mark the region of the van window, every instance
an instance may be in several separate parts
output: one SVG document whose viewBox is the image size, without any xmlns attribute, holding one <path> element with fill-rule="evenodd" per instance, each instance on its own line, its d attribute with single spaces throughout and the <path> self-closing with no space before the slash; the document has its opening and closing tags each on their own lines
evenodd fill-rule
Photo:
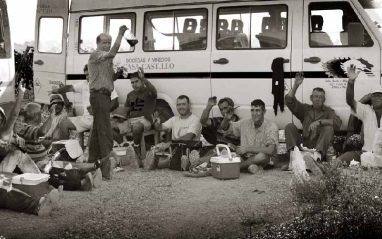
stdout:
<svg viewBox="0 0 382 239">
<path fill-rule="evenodd" d="M 62 53 L 62 49 L 63 27 L 63 22 L 64 22 L 62 18 L 50 18 L 44 17 L 46 18 L 41 18 L 39 21 L 39 32 L 38 47 L 38 51 L 41 53 L 49 53 L 58 54 Z"/>
<path fill-rule="evenodd" d="M 267 6 L 251 6 L 232 8 L 233 7 L 218 8 L 217 37 L 217 48 L 222 50 L 237 49 L 252 49 L 275 48 L 285 48 L 287 44 L 287 5 L 271 5 Z"/>
<path fill-rule="evenodd" d="M 135 31 L 135 14 L 131 13 L 125 13 L 123 14 L 104 15 L 98 16 L 94 16 L 82 17 L 80 20 L 80 32 L 79 49 L 79 53 L 90 53 L 97 48 L 96 39 L 99 34 L 105 32 L 111 35 L 112 39 L 112 45 L 113 45 L 117 37 L 120 26 L 125 25 L 134 35 Z M 135 49 L 129 45 L 126 40 L 123 39 L 119 48 L 119 52 L 130 52 Z"/>
<path fill-rule="evenodd" d="M 5 11 L 3 12 L 0 4 L 0 59 L 6 58 L 10 58 L 11 56 L 11 49 L 9 33 L 10 33 L 9 28 L 8 22 L 7 15 Z"/>
<path fill-rule="evenodd" d="M 310 16 L 309 23 L 310 31 L 310 47 L 337 47 L 341 46 L 346 47 L 348 46 L 353 47 L 369 47 L 373 46 L 373 42 L 370 36 L 349 3 L 347 2 L 318 2 L 309 4 L 309 10 Z"/>
<path fill-rule="evenodd" d="M 207 46 L 207 16 L 208 14 L 207 9 L 193 9 L 191 10 L 163 11 L 157 12 L 149 12 L 145 14 L 144 46 L 143 47 L 144 51 L 178 51 L 201 50 L 205 50 Z"/>
</svg>

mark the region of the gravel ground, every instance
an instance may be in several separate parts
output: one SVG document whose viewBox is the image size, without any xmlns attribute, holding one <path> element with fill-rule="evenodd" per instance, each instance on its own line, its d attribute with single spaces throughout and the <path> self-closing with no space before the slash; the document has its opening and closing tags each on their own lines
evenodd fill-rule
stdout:
<svg viewBox="0 0 382 239">
<path fill-rule="evenodd" d="M 223 181 L 208 177 L 195 179 L 185 177 L 179 172 L 167 170 L 159 170 L 148 172 L 137 169 L 126 168 L 124 172 L 116 173 L 113 181 L 103 181 L 101 187 L 91 192 L 64 192 L 59 208 L 55 210 L 49 218 L 40 218 L 36 216 L 18 213 L 6 210 L 0 210 L 0 238 L 138 238 L 244 238 L 248 233 L 248 227 L 243 227 L 240 223 L 249 219 L 262 218 L 271 223 L 279 223 L 289 220 L 294 216 L 296 209 L 292 204 L 289 189 L 289 184 L 292 174 L 275 169 L 264 171 L 256 175 L 242 173 L 240 179 Z"/>
</svg>

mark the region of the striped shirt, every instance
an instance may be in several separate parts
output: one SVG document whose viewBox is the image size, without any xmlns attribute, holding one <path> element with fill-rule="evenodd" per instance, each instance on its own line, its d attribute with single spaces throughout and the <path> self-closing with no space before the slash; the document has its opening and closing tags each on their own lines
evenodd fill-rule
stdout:
<svg viewBox="0 0 382 239">
<path fill-rule="evenodd" d="M 112 92 L 114 89 L 114 76 L 113 63 L 113 59 L 102 60 L 102 56 L 108 53 L 104 51 L 98 50 L 94 50 L 90 55 L 88 64 L 89 72 L 89 90 L 99 90 L 103 88 Z"/>
<path fill-rule="evenodd" d="M 47 149 L 42 145 L 40 140 L 39 139 L 38 132 L 40 128 L 42 125 L 38 126 L 34 126 L 24 123 L 23 122 L 21 129 L 18 134 L 20 137 L 24 138 L 25 142 L 25 146 L 27 154 L 35 161 L 38 161 L 47 155 Z"/>
</svg>

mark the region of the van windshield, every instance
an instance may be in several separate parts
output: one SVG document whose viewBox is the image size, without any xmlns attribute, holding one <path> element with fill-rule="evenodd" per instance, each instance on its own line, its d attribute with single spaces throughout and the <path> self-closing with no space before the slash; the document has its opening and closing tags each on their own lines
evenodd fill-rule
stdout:
<svg viewBox="0 0 382 239">
<path fill-rule="evenodd" d="M 360 3 L 365 10 L 366 12 L 375 24 L 379 30 L 382 35 L 382 0 L 359 0 Z"/>
</svg>

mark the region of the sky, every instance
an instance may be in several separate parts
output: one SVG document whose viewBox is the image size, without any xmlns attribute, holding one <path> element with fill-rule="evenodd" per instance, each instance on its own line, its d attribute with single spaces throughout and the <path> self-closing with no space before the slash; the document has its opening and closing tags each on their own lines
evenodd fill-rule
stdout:
<svg viewBox="0 0 382 239">
<path fill-rule="evenodd" d="M 26 41 L 30 41 L 34 40 L 35 24 L 35 18 L 36 12 L 37 0 L 7 0 L 9 19 L 10 17 L 11 31 L 11 35 L 13 42 L 21 44 Z"/>
</svg>

